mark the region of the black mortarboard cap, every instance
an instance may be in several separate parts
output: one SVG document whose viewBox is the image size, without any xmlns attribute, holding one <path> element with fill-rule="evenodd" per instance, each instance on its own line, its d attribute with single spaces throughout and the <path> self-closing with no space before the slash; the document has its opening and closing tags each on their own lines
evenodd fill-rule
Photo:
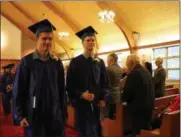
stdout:
<svg viewBox="0 0 181 137">
<path fill-rule="evenodd" d="M 13 62 L 12 64 L 8 64 L 8 65 L 1 67 L 4 69 L 12 69 L 15 65 Z"/>
<path fill-rule="evenodd" d="M 87 27 L 76 33 L 76 34 L 79 38 L 83 40 L 85 37 L 90 36 L 95 36 L 95 34 L 98 34 L 94 29 L 92 26 L 89 26 Z"/>
<path fill-rule="evenodd" d="M 40 34 L 38 33 L 45 32 L 54 32 L 52 31 L 57 29 L 51 24 L 51 23 L 48 19 L 44 19 L 46 20 L 43 20 L 39 22 L 28 27 L 29 31 L 30 30 L 37 36 Z"/>
</svg>

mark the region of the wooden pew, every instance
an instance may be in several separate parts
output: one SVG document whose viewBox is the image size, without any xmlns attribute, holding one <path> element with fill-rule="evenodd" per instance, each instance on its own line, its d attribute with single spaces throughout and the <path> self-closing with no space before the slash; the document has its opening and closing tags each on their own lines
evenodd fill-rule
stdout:
<svg viewBox="0 0 181 137">
<path fill-rule="evenodd" d="M 152 130 L 153 131 L 142 130 L 140 136 L 143 137 L 179 137 L 180 135 L 180 111 L 175 111 L 173 112 L 164 114 L 162 122 L 161 127 L 160 129 Z"/>
<path fill-rule="evenodd" d="M 113 137 L 119 137 L 123 135 L 125 133 L 123 132 L 129 131 L 130 128 L 131 130 L 131 118 L 128 112 L 128 110 L 126 104 L 120 104 L 120 106 L 117 111 L 116 118 L 116 120 L 111 120 L 107 118 L 103 120 L 102 124 L 101 122 L 103 129 L 103 135 L 106 137 L 110 136 Z M 154 114 L 155 115 L 160 112 L 167 107 L 170 101 L 174 98 L 180 94 L 174 94 L 176 95 L 165 96 L 160 98 L 156 98 L 155 101 L 155 109 L 156 107 Z M 67 125 L 71 127 L 75 128 L 74 108 L 72 106 L 68 106 L 68 118 Z"/>
<path fill-rule="evenodd" d="M 122 110 L 122 106 L 121 104 L 117 111 L 116 116 L 116 120 L 111 120 L 107 118 L 104 119 L 101 124 L 103 128 L 103 133 L 104 137 L 121 137 L 123 133 L 121 132 L 123 132 L 122 129 L 123 129 L 122 126 L 122 114 L 123 114 Z M 75 128 L 75 121 L 74 108 L 72 106 L 68 106 L 68 115 L 67 126 L 69 126 Z"/>
<path fill-rule="evenodd" d="M 172 100 L 177 96 L 180 94 L 173 94 L 175 95 L 166 96 L 158 98 L 155 99 L 155 109 L 153 113 L 153 118 L 159 114 L 161 112 L 167 108 L 171 100 Z"/>
<path fill-rule="evenodd" d="M 73 128 L 75 128 L 75 116 L 74 109 L 70 104 L 68 107 L 68 115 L 67 126 L 69 126 Z"/>
<path fill-rule="evenodd" d="M 176 94 L 179 94 L 179 88 L 167 88 L 169 89 L 165 89 L 165 96 Z"/>
<path fill-rule="evenodd" d="M 173 85 L 165 85 L 165 89 L 172 88 L 173 88 Z"/>
<path fill-rule="evenodd" d="M 155 107 L 158 108 L 163 107 L 167 107 L 170 101 L 174 98 L 180 94 L 173 94 L 175 95 L 171 95 L 158 98 L 155 99 Z"/>
<path fill-rule="evenodd" d="M 119 108 L 117 110 L 116 116 L 116 120 L 111 120 L 107 118 L 104 119 L 102 123 L 103 131 L 103 136 L 106 137 L 121 137 L 123 136 L 122 117 L 123 112 L 121 111 L 123 111 L 122 108 L 122 104 L 120 104 Z"/>
</svg>

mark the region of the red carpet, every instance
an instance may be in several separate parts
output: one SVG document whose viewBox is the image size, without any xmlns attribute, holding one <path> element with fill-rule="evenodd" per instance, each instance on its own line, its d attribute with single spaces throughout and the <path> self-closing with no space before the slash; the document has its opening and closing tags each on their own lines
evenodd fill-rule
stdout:
<svg viewBox="0 0 181 137">
<path fill-rule="evenodd" d="M 10 114 L 7 119 L 5 119 L 2 108 L 1 103 L 0 101 L 0 137 L 23 137 L 23 129 L 21 127 L 15 126 L 12 125 L 12 117 Z M 77 133 L 76 130 L 72 129 L 73 128 L 66 127 L 66 137 L 77 137 Z"/>
</svg>

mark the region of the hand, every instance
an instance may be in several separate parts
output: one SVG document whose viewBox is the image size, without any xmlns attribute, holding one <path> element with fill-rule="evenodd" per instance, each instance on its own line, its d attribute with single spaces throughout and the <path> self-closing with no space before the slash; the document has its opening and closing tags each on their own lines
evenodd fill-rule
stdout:
<svg viewBox="0 0 181 137">
<path fill-rule="evenodd" d="M 13 87 L 11 85 L 7 85 L 6 88 L 7 91 L 9 89 Z"/>
<path fill-rule="evenodd" d="M 12 85 L 8 85 L 6 88 L 6 92 L 8 92 L 12 90 Z"/>
<path fill-rule="evenodd" d="M 26 127 L 30 125 L 29 124 L 27 120 L 25 119 L 27 118 L 23 118 L 20 123 L 21 128 L 22 127 Z"/>
<path fill-rule="evenodd" d="M 106 104 L 104 100 L 100 100 L 99 105 L 101 107 L 105 107 L 105 103 Z"/>
<path fill-rule="evenodd" d="M 81 97 L 85 100 L 89 101 L 93 101 L 94 99 L 94 94 L 91 94 L 87 89 L 87 91 L 83 93 Z"/>
</svg>

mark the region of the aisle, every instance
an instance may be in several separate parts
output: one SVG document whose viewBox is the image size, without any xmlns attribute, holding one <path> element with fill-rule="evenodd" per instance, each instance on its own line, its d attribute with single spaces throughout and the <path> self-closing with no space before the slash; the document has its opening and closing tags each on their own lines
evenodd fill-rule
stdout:
<svg viewBox="0 0 181 137">
<path fill-rule="evenodd" d="M 1 104 L 1 100 L 0 102 L 0 137 L 23 137 L 23 130 L 22 128 L 17 126 L 13 126 L 12 121 L 12 117 L 10 114 L 6 120 L 3 113 L 2 105 Z M 73 128 L 66 127 L 66 137 L 77 137 L 77 133 L 76 130 L 72 129 Z"/>
</svg>

